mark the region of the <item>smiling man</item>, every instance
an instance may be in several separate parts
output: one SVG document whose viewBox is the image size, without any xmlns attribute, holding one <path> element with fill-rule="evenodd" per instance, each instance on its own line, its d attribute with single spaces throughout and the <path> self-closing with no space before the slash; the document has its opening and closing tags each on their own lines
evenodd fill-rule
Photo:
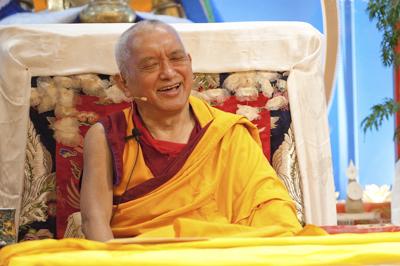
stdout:
<svg viewBox="0 0 400 266">
<path fill-rule="evenodd" d="M 87 238 L 102 241 L 114 238 L 141 236 L 174 237 L 205 237 L 235 235 L 259 235 L 270 236 L 295 235 L 301 231 L 302 227 L 296 217 L 294 205 L 286 189 L 263 154 L 256 127 L 243 117 L 218 110 L 200 100 L 190 96 L 193 77 L 190 55 L 186 51 L 176 31 L 170 26 L 161 22 L 152 20 L 137 23 L 122 34 L 116 47 L 116 58 L 120 72 L 119 83 L 125 94 L 134 100 L 131 107 L 107 117 L 91 127 L 86 136 L 84 146 L 84 168 L 81 193 L 82 228 Z"/>
</svg>

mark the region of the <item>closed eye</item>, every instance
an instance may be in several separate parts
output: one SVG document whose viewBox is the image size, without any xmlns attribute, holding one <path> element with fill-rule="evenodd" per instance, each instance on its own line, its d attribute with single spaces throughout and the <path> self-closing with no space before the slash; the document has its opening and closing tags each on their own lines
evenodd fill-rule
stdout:
<svg viewBox="0 0 400 266">
<path fill-rule="evenodd" d="M 188 57 L 187 56 L 185 52 L 181 51 L 177 51 L 170 54 L 169 59 L 169 60 L 173 62 L 182 61 L 186 61 Z"/>
<path fill-rule="evenodd" d="M 175 57 L 171 57 L 170 60 L 175 61 L 179 61 L 184 60 L 187 58 L 184 56 L 173 56 Z"/>
<path fill-rule="evenodd" d="M 142 66 L 141 68 L 144 69 L 153 69 L 157 68 L 159 64 L 157 63 L 153 63 L 151 64 L 147 64 Z"/>
<path fill-rule="evenodd" d="M 159 63 L 155 61 L 150 61 L 152 62 L 147 62 L 139 65 L 138 67 L 140 70 L 147 71 L 154 71 L 158 69 L 159 67 Z"/>
</svg>

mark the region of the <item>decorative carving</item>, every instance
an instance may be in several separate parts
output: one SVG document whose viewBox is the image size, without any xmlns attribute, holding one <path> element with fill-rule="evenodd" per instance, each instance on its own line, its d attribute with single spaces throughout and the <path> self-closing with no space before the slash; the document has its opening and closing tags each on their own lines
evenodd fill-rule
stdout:
<svg viewBox="0 0 400 266">
<path fill-rule="evenodd" d="M 52 172 L 52 159 L 50 154 L 40 141 L 40 139 L 31 121 L 29 119 L 28 134 L 28 139 L 26 152 L 25 165 L 24 190 L 22 196 L 20 219 L 20 225 L 25 225 L 37 221 L 45 221 L 48 217 L 47 209 L 48 210 L 47 202 L 50 200 L 55 198 L 55 172 Z"/>
<path fill-rule="evenodd" d="M 284 140 L 277 150 L 275 152 L 272 159 L 272 165 L 278 175 L 284 183 L 290 194 L 295 203 L 297 212 L 297 216 L 300 222 L 304 224 L 305 222 L 304 212 L 303 195 L 301 184 L 301 180 L 300 173 L 298 165 L 296 152 L 295 147 L 294 135 L 290 126 L 288 131 L 285 135 Z"/>
</svg>

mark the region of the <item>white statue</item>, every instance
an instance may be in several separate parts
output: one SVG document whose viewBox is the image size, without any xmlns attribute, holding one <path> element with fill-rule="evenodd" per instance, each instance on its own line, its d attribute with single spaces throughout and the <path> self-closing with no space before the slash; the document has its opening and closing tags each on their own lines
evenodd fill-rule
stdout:
<svg viewBox="0 0 400 266">
<path fill-rule="evenodd" d="M 346 203 L 345 208 L 347 213 L 355 213 L 364 212 L 363 204 L 362 200 L 363 194 L 363 190 L 360 184 L 358 183 L 357 178 L 357 170 L 354 164 L 351 160 L 348 169 L 347 167 L 346 174 L 348 178 L 347 192 Z"/>
</svg>

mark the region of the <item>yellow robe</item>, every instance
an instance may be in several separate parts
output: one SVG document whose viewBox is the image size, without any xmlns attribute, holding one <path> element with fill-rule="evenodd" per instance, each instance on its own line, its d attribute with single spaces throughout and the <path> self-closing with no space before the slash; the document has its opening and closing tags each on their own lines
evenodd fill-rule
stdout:
<svg viewBox="0 0 400 266">
<path fill-rule="evenodd" d="M 244 117 L 224 112 L 210 106 L 201 100 L 191 97 L 190 104 L 201 126 L 211 123 L 204 135 L 177 174 L 164 184 L 142 197 L 118 205 L 116 213 L 111 222 L 112 230 L 116 238 L 136 236 L 190 237 L 238 235 L 253 235 L 255 228 L 263 228 L 263 236 L 295 235 L 303 230 L 297 218 L 294 205 L 285 187 L 263 154 L 257 128 Z M 134 162 L 138 146 L 135 141 L 130 141 L 125 144 L 123 159 L 124 165 L 122 181 L 114 190 L 114 195 L 121 195 L 125 190 Z M 139 153 L 129 188 L 153 176 L 145 164 L 142 153 Z M 129 108 L 125 112 L 128 136 L 132 130 L 132 125 Z M 261 235 L 258 229 L 256 235 Z"/>
<path fill-rule="evenodd" d="M 177 243 L 151 244 L 142 244 L 138 243 L 121 245 L 117 244 L 103 243 L 81 239 L 45 240 L 29 241 L 6 247 L 0 250 L 0 266 L 73 266 L 78 265 L 83 266 L 152 265 L 183 265 L 187 266 L 194 265 L 198 266 L 231 265 L 307 265 L 400 265 L 400 232 L 392 233 L 349 234 L 321 236 L 258 238 L 249 237 L 243 238 L 223 238 L 200 241 Z"/>
</svg>

